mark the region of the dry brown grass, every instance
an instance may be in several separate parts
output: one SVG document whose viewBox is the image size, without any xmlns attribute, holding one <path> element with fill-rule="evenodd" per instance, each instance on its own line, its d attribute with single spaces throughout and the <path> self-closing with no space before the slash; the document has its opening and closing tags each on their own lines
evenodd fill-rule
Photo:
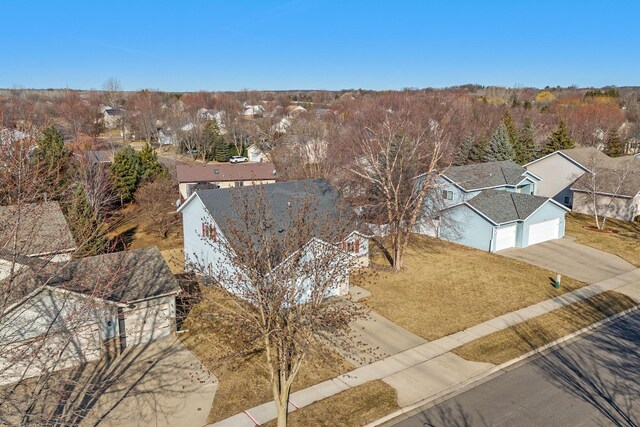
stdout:
<svg viewBox="0 0 640 427">
<path fill-rule="evenodd" d="M 453 352 L 465 359 L 496 364 L 500 364 L 523 355 L 535 349 L 636 305 L 635 301 L 626 295 L 609 291 L 564 307 L 526 321 L 522 323 L 478 339 L 453 350 Z"/>
<path fill-rule="evenodd" d="M 635 222 L 621 221 L 613 219 L 607 219 L 604 229 L 615 231 L 611 233 L 600 232 L 589 227 L 595 226 L 594 217 L 587 215 L 572 213 L 566 215 L 566 234 L 572 236 L 576 237 L 576 242 L 584 245 L 593 247 L 619 256 L 637 267 L 640 267 L 640 222 Z"/>
<path fill-rule="evenodd" d="M 120 211 L 116 217 L 114 217 L 109 225 L 111 229 L 107 236 L 110 240 L 122 241 L 127 249 L 136 249 L 154 246 L 157 246 L 161 251 L 179 249 L 183 248 L 183 239 L 181 222 L 172 229 L 167 238 L 163 238 L 157 233 L 149 230 L 147 221 L 141 213 L 135 203 L 131 203 Z"/>
<path fill-rule="evenodd" d="M 220 331 L 215 329 L 207 320 L 207 314 L 213 307 L 212 300 L 224 304 L 229 297 L 219 290 L 204 289 L 205 298 L 193 308 L 183 328 L 190 331 L 182 336 L 183 342 L 194 355 L 212 372 L 218 377 L 219 384 L 208 421 L 213 422 L 219 421 L 251 407 L 273 400 L 268 373 L 262 352 L 257 352 L 244 356 L 230 357 L 235 351 Z M 352 370 L 355 368 L 339 355 L 324 348 L 322 356 L 313 354 L 309 357 L 302 368 L 293 387 L 294 391 L 306 388 Z"/>
<path fill-rule="evenodd" d="M 314 403 L 290 414 L 288 419 L 289 425 L 293 427 L 320 426 L 362 426 L 382 417 L 398 409 L 396 390 L 379 379 L 342 392 L 338 394 Z M 266 423 L 265 427 L 276 427 L 276 420 Z"/>
<path fill-rule="evenodd" d="M 555 276 L 552 272 L 512 259 L 467 247 L 423 236 L 415 236 L 406 252 L 404 270 L 398 273 L 382 271 L 372 277 L 354 276 L 353 281 L 372 292 L 372 296 L 364 301 L 371 308 L 399 325 L 428 340 L 433 340 L 462 330 L 495 317 L 539 302 L 578 288 L 585 284 L 565 277 L 560 289 L 556 289 L 551 285 Z M 388 264 L 379 253 L 372 253 L 372 265 L 380 267 Z"/>
</svg>

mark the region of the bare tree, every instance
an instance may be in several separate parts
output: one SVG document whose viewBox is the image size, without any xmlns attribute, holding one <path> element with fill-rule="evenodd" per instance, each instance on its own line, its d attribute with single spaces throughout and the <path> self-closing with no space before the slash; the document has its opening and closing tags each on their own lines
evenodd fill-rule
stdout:
<svg viewBox="0 0 640 427">
<path fill-rule="evenodd" d="M 147 227 L 162 238 L 166 239 L 171 231 L 180 223 L 178 214 L 175 210 L 175 205 L 172 199 L 166 195 L 176 193 L 178 189 L 176 183 L 169 178 L 159 178 L 144 184 L 135 192 L 135 200 L 138 205 L 142 216 L 149 222 Z"/>
<path fill-rule="evenodd" d="M 364 186 L 368 204 L 373 206 L 388 226 L 392 249 L 392 265 L 397 272 L 403 266 L 403 254 L 414 226 L 422 214 L 426 197 L 436 186 L 436 178 L 440 176 L 444 169 L 442 161 L 446 151 L 446 137 L 435 120 L 430 120 L 425 123 L 413 121 L 399 112 L 387 116 L 378 126 L 363 129 L 361 136 L 354 143 L 356 147 L 354 154 L 355 160 L 349 168 Z"/>
<path fill-rule="evenodd" d="M 130 113 L 130 124 L 134 133 L 142 137 L 146 142 L 151 143 L 157 136 L 158 123 L 162 114 L 162 98 L 161 94 L 155 91 L 147 90 L 142 90 L 133 94 L 129 97 L 127 105 Z"/>
<path fill-rule="evenodd" d="M 109 107 L 113 108 L 117 108 L 121 106 L 122 102 L 122 86 L 119 80 L 112 77 L 105 81 L 103 88 L 105 100 Z"/>
<path fill-rule="evenodd" d="M 640 161 L 632 157 L 613 160 L 593 155 L 588 166 L 590 171 L 585 173 L 573 186 L 574 194 L 574 211 L 593 215 L 596 228 L 604 231 L 608 217 L 615 213 L 632 220 L 634 210 L 633 197 L 636 193 L 635 187 L 630 195 L 626 184 L 635 177 L 636 170 L 640 168 Z"/>
<path fill-rule="evenodd" d="M 215 228 L 214 223 L 209 226 L 206 239 L 218 261 L 191 260 L 192 267 L 206 278 L 207 282 L 231 296 L 231 304 L 218 304 L 208 320 L 232 342 L 232 346 L 240 352 L 261 352 L 270 377 L 273 396 L 277 409 L 278 427 L 286 426 L 291 388 L 307 357 L 323 347 L 319 340 L 340 337 L 349 340 L 349 322 L 364 315 L 363 309 L 346 299 L 336 300 L 327 299 L 327 295 L 334 295 L 347 286 L 353 258 L 342 250 L 342 242 L 353 229 L 352 214 L 349 209 L 329 215 L 315 196 L 292 197 L 286 203 L 285 211 L 275 207 L 266 191 L 260 186 L 231 190 L 233 212 L 224 219 L 225 229 Z"/>
</svg>

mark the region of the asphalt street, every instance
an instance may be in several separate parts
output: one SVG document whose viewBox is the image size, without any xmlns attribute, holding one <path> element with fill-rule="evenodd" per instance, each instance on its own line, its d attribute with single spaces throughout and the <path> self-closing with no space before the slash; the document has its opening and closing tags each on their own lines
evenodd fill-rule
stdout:
<svg viewBox="0 0 640 427">
<path fill-rule="evenodd" d="M 550 352 L 532 359 L 489 381 L 436 405 L 416 411 L 409 418 L 397 419 L 389 424 L 406 427 L 451 426 L 640 426 L 640 311 L 636 311 Z"/>
</svg>

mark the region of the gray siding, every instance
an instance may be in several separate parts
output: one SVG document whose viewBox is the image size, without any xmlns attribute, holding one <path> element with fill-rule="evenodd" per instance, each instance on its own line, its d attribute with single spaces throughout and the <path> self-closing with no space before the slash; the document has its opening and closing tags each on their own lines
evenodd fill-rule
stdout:
<svg viewBox="0 0 640 427">
<path fill-rule="evenodd" d="M 570 188 L 573 183 L 585 173 L 585 171 L 557 153 L 538 161 L 526 167 L 530 171 L 542 179 L 537 185 L 537 195 L 551 198 L 564 205 L 564 196 L 571 196 Z"/>
<path fill-rule="evenodd" d="M 613 200 L 610 196 L 599 195 L 597 198 L 598 210 L 600 214 L 606 213 L 608 217 L 621 220 L 630 221 L 636 216 L 640 215 L 640 196 L 636 196 L 634 199 L 622 198 L 617 198 Z M 574 200 L 573 210 L 574 212 L 592 215 L 594 214 L 593 201 L 589 194 L 581 192 L 574 192 L 573 196 Z"/>
</svg>

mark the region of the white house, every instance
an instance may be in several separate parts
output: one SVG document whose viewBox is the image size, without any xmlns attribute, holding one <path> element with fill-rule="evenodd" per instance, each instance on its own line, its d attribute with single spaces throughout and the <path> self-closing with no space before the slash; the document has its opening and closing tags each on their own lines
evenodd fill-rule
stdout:
<svg viewBox="0 0 640 427">
<path fill-rule="evenodd" d="M 247 152 L 248 160 L 251 162 L 257 162 L 261 163 L 268 162 L 269 158 L 256 144 L 252 144 L 247 148 Z"/>
<path fill-rule="evenodd" d="M 10 293 L 10 303 L 0 318 L 0 384 L 11 383 L 23 377 L 39 376 L 43 371 L 59 370 L 98 359 L 108 352 L 166 337 L 176 331 L 176 296 L 181 289 L 156 247 L 108 254 L 74 260 L 62 266 L 31 259 L 18 259 L 23 263 L 11 277 L 1 280 L 15 291 Z"/>
<path fill-rule="evenodd" d="M 246 116 L 251 117 L 260 116 L 264 115 L 265 111 L 265 108 L 261 105 L 249 105 L 245 104 L 243 107 L 243 115 Z"/>
<path fill-rule="evenodd" d="M 230 261 L 228 247 L 239 244 L 226 236 L 234 226 L 229 219 L 239 216 L 234 201 L 240 196 L 244 201 L 263 196 L 275 219 L 284 232 L 295 220 L 290 215 L 290 210 L 298 200 L 310 197 L 318 200 L 318 210 L 328 218 L 335 218 L 336 222 L 348 220 L 350 230 L 346 231 L 339 241 L 326 241 L 321 229 L 300 250 L 304 256 L 311 256 L 318 247 L 323 246 L 339 251 L 350 258 L 348 271 L 344 272 L 343 281 L 326 296 L 345 295 L 349 288 L 349 274 L 352 268 L 357 268 L 368 265 L 368 232 L 357 220 L 353 211 L 344 207 L 339 200 L 338 193 L 326 180 L 316 179 L 267 184 L 259 188 L 264 191 L 258 194 L 255 187 L 249 187 L 196 191 L 177 210 L 182 213 L 183 219 L 185 270 L 217 277 L 222 272 L 239 268 Z M 222 283 L 230 292 L 234 292 L 234 283 Z M 287 261 L 288 257 L 274 268 L 275 269 Z"/>
</svg>

